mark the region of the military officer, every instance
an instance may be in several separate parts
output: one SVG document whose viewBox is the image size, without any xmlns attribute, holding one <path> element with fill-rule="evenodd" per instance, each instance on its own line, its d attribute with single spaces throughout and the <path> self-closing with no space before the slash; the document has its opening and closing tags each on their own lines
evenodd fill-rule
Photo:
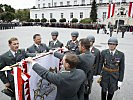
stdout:
<svg viewBox="0 0 133 100">
<path fill-rule="evenodd" d="M 122 32 L 122 38 L 124 38 L 124 35 L 126 31 L 126 27 L 122 26 L 121 30 Z"/>
<path fill-rule="evenodd" d="M 109 27 L 110 31 L 110 37 L 112 37 L 113 29 L 113 25 L 110 25 L 110 29 Z"/>
<path fill-rule="evenodd" d="M 118 40 L 114 37 L 111 37 L 108 41 L 108 43 L 109 49 L 106 49 L 101 52 L 100 64 L 99 69 L 99 73 L 100 73 L 102 77 L 101 76 L 100 86 L 102 87 L 101 98 L 103 100 L 112 100 L 114 93 L 118 88 L 120 88 L 121 85 L 123 80 L 124 74 L 125 64 L 125 60 L 124 53 L 120 51 L 119 52 L 116 48 L 118 44 Z"/>
<path fill-rule="evenodd" d="M 72 39 L 73 40 L 69 40 L 67 43 L 66 48 L 68 48 L 68 50 L 75 52 L 77 54 L 79 54 L 78 47 L 79 41 L 78 43 L 77 37 L 78 39 L 79 33 L 76 31 L 75 31 L 71 33 Z"/>
<path fill-rule="evenodd" d="M 40 34 L 36 34 L 33 36 L 34 44 L 33 45 L 28 48 L 27 47 L 27 52 L 32 53 L 37 53 L 48 52 L 49 50 L 49 48 L 45 45 L 47 44 L 41 43 L 41 35 Z"/>
<path fill-rule="evenodd" d="M 70 53 L 66 53 L 63 58 L 63 65 L 65 69 L 65 70 L 60 73 L 54 73 L 50 72 L 46 69 L 35 62 L 30 58 L 27 59 L 27 61 L 32 63 L 33 67 L 33 69 L 38 75 L 47 80 L 51 83 L 55 84 L 57 87 L 57 92 L 55 100 L 84 100 L 83 95 L 82 86 L 84 85 L 82 85 L 86 78 L 86 76 L 83 70 L 77 69 L 76 68 L 78 61 L 78 57 L 74 54 Z"/>
<path fill-rule="evenodd" d="M 19 42 L 17 38 L 14 37 L 8 40 L 8 44 L 10 48 L 10 50 L 3 54 L 2 54 L 0 58 L 1 58 L 0 61 L 0 69 L 4 68 L 6 66 L 10 66 L 14 64 L 16 64 L 16 62 L 19 62 L 23 59 L 29 56 L 35 56 L 35 54 L 32 54 L 26 53 L 24 49 L 19 49 Z M 11 71 L 7 71 L 7 75 L 6 76 L 5 72 L 0 72 L 0 78 L 5 85 L 5 87 L 8 89 L 3 89 L 5 90 L 1 91 L 9 96 L 11 96 L 11 100 L 15 100 L 15 92 L 14 81 L 13 74 L 12 76 Z"/>
<path fill-rule="evenodd" d="M 59 47 L 62 48 L 63 47 L 63 43 L 60 42 L 57 38 L 59 33 L 57 32 L 59 31 L 53 31 L 52 33 L 51 31 L 52 41 L 49 41 L 49 47 L 50 49 L 54 49 Z"/>
<path fill-rule="evenodd" d="M 87 37 L 90 41 L 90 52 L 95 56 L 95 60 L 94 67 L 93 66 L 94 70 L 93 75 L 98 75 L 98 70 L 100 59 L 100 50 L 95 47 L 94 48 L 95 38 L 93 35 L 88 35 L 88 37 Z"/>
</svg>

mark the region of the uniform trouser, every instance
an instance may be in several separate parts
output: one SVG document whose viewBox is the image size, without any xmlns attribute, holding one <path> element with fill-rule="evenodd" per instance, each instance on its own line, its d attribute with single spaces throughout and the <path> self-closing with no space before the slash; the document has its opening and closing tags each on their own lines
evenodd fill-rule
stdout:
<svg viewBox="0 0 133 100">
<path fill-rule="evenodd" d="M 110 32 L 110 37 L 112 37 L 112 32 Z"/>
<path fill-rule="evenodd" d="M 114 94 L 115 93 L 111 94 L 109 92 L 107 96 L 107 92 L 103 92 L 102 90 L 101 95 L 101 100 L 112 100 Z"/>
<path fill-rule="evenodd" d="M 122 38 L 124 38 L 124 32 L 122 32 Z"/>
</svg>

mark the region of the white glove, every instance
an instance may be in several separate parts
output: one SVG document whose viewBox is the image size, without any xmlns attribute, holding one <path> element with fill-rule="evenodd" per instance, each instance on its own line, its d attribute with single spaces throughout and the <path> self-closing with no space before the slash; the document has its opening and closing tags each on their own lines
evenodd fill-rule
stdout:
<svg viewBox="0 0 133 100">
<path fill-rule="evenodd" d="M 94 79 L 100 78 L 100 75 L 96 75 L 98 76 L 93 76 L 93 80 Z"/>
<path fill-rule="evenodd" d="M 122 84 L 122 82 L 118 81 L 118 86 L 119 90 Z"/>
</svg>

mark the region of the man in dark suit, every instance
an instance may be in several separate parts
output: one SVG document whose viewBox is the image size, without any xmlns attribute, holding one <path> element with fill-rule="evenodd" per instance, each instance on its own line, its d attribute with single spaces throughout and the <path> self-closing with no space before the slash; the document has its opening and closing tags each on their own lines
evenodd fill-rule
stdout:
<svg viewBox="0 0 133 100">
<path fill-rule="evenodd" d="M 33 45 L 28 48 L 27 47 L 27 52 L 32 53 L 37 53 L 48 52 L 49 50 L 49 48 L 45 45 L 47 44 L 41 43 L 41 35 L 40 34 L 36 34 L 33 36 L 34 44 Z"/>
<path fill-rule="evenodd" d="M 69 40 L 67 43 L 66 48 L 71 51 L 77 54 L 79 54 L 78 47 L 79 41 L 78 43 L 77 37 L 78 39 L 79 33 L 76 31 L 75 31 L 71 33 L 72 39 L 73 40 Z"/>
<path fill-rule="evenodd" d="M 102 87 L 101 98 L 103 100 L 112 100 L 114 93 L 122 84 L 123 79 L 124 75 L 125 63 L 125 57 L 123 52 L 117 50 L 116 48 L 118 44 L 118 40 L 116 38 L 112 37 L 108 40 L 108 43 L 109 49 L 106 49 L 101 52 L 101 56 L 100 61 L 99 71 L 98 71 L 101 76 L 100 86 Z M 107 94 L 108 92 L 108 96 Z"/>
<path fill-rule="evenodd" d="M 24 51 L 26 50 L 20 49 L 19 48 L 19 43 L 18 39 L 13 37 L 14 38 L 9 39 L 8 42 L 10 49 L 10 50 L 3 54 L 2 54 L 0 58 L 1 58 L 0 61 L 0 69 L 4 68 L 6 66 L 10 66 L 14 64 L 16 64 L 16 62 L 19 62 L 23 59 L 29 56 L 35 56 L 35 54 L 29 54 Z M 8 89 L 3 89 L 5 90 L 1 91 L 8 95 L 11 96 L 11 100 L 15 100 L 15 91 L 14 82 L 14 78 L 11 72 L 12 71 L 7 71 L 7 75 L 6 76 L 5 72 L 0 72 L 0 78 L 5 85 L 5 87 Z"/>
<path fill-rule="evenodd" d="M 86 78 L 86 76 L 84 72 L 85 71 L 79 70 L 81 69 L 76 69 L 76 67 L 78 63 L 78 57 L 74 54 L 70 53 L 66 53 L 63 58 L 63 65 L 65 69 L 65 70 L 59 73 L 53 73 L 49 71 L 35 62 L 30 58 L 27 59 L 28 62 L 32 63 L 33 67 L 33 69 L 38 75 L 52 83 L 56 85 L 57 87 L 57 92 L 55 100 L 84 100 L 83 96 L 82 85 Z"/>
<path fill-rule="evenodd" d="M 63 47 L 63 43 L 60 42 L 57 38 L 59 33 L 57 31 L 53 31 L 51 34 L 52 38 L 52 41 L 49 41 L 49 47 L 50 49 L 54 49 L 59 47 L 62 48 Z"/>
</svg>

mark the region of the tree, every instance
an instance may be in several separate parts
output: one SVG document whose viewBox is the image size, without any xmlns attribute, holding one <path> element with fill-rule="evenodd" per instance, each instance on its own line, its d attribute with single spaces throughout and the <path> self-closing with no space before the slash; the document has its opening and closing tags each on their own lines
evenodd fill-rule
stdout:
<svg viewBox="0 0 133 100">
<path fill-rule="evenodd" d="M 56 19 L 55 18 L 51 18 L 50 21 L 51 22 L 56 22 Z"/>
<path fill-rule="evenodd" d="M 15 20 L 15 9 L 10 6 L 5 4 L 5 5 L 0 4 L 0 20 L 3 20 L 5 22 L 9 22 L 13 20 L 14 18 Z"/>
<path fill-rule="evenodd" d="M 15 14 L 17 20 L 18 19 L 21 21 L 29 21 L 30 17 L 30 10 L 29 9 L 19 10 L 21 9 L 17 10 Z"/>
<path fill-rule="evenodd" d="M 91 10 L 90 15 L 91 21 L 92 19 L 94 23 L 95 22 L 97 21 L 97 7 L 96 2 L 97 1 L 93 0 Z"/>
<path fill-rule="evenodd" d="M 70 21 L 73 23 L 77 23 L 78 21 L 78 19 L 76 18 L 74 18 Z"/>
<path fill-rule="evenodd" d="M 10 22 L 15 19 L 15 14 L 11 12 L 3 12 L 0 17 L 2 21 L 3 20 L 5 22 Z"/>
<path fill-rule="evenodd" d="M 48 19 L 45 18 L 41 19 L 41 22 L 47 22 L 47 20 Z"/>
<path fill-rule="evenodd" d="M 63 18 L 58 21 L 60 22 L 66 22 L 66 20 L 67 19 Z"/>
<path fill-rule="evenodd" d="M 90 18 L 86 18 L 84 19 L 83 19 L 79 22 L 85 24 L 93 22 Z"/>
</svg>

